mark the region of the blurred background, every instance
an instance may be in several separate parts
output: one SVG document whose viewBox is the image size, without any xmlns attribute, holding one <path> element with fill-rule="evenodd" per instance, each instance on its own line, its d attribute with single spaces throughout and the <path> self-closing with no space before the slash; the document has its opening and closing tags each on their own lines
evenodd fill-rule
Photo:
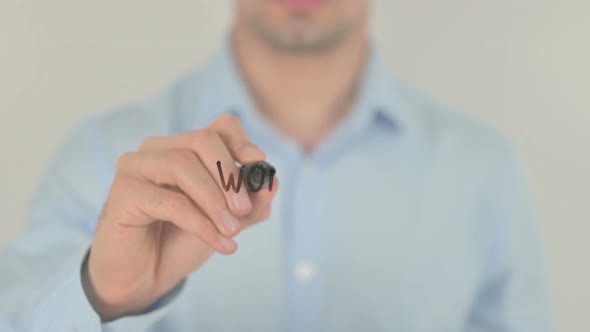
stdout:
<svg viewBox="0 0 590 332">
<path fill-rule="evenodd" d="M 590 211 L 590 92 L 590 19 L 590 2 L 582 0 L 375 0 L 373 35 L 395 72 L 445 103 L 479 116 L 503 131 L 519 148 L 527 162 L 540 212 L 547 256 L 560 331 L 590 332 L 590 321 L 587 317 L 590 306 Z M 78 1 L 72 0 L 0 0 L 0 147 L 2 158 L 0 197 L 2 216 L 0 223 L 0 244 L 10 240 L 23 227 L 27 201 L 45 164 L 70 127 L 84 115 L 147 97 L 186 70 L 203 63 L 218 46 L 229 25 L 232 0 L 179 0 L 169 1 L 127 0 Z"/>
</svg>

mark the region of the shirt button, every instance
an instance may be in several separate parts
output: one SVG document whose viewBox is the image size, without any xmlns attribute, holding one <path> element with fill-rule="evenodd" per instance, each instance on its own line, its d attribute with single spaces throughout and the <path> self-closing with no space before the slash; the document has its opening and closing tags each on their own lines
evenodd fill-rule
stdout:
<svg viewBox="0 0 590 332">
<path fill-rule="evenodd" d="M 316 268 L 314 264 L 310 262 L 306 261 L 301 261 L 296 264 L 294 270 L 294 276 L 296 281 L 302 282 L 306 282 L 310 281 L 315 278 L 316 274 Z"/>
</svg>

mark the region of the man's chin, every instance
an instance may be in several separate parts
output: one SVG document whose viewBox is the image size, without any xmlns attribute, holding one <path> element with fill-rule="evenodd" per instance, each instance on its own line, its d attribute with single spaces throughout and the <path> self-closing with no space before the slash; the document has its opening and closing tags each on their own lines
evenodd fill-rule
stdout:
<svg viewBox="0 0 590 332">
<path fill-rule="evenodd" d="M 331 38 L 317 39 L 300 34 L 293 34 L 286 36 L 266 36 L 266 43 L 276 51 L 287 54 L 296 54 L 301 55 L 310 54 L 308 55 L 325 53 L 337 47 L 340 42 L 340 39 Z"/>
<path fill-rule="evenodd" d="M 324 6 L 325 2 L 324 0 L 276 0 L 275 2 L 279 5 L 289 10 L 302 11 L 311 11 L 316 10 Z"/>
</svg>

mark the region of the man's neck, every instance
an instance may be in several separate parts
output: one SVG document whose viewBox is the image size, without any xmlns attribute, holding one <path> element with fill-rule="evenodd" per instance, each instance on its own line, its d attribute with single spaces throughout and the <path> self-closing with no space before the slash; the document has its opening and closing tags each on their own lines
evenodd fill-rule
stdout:
<svg viewBox="0 0 590 332">
<path fill-rule="evenodd" d="M 359 80 L 367 57 L 367 31 L 360 31 L 337 47 L 326 52 L 314 54 L 291 54 L 281 53 L 268 47 L 246 29 L 238 27 L 234 28 L 233 43 L 238 66 L 259 111 L 265 116 L 283 133 L 293 139 L 307 151 L 313 150 L 336 124 L 352 109 Z"/>
</svg>

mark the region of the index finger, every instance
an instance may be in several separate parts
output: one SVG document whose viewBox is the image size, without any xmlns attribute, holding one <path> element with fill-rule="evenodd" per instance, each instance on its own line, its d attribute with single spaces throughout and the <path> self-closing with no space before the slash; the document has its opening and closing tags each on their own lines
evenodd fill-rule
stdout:
<svg viewBox="0 0 590 332">
<path fill-rule="evenodd" d="M 266 159 L 266 154 L 254 144 L 250 140 L 245 129 L 238 118 L 229 114 L 225 114 L 220 116 L 210 124 L 209 123 L 208 128 L 215 131 L 223 141 L 233 158 L 237 161 L 243 164 Z"/>
</svg>

